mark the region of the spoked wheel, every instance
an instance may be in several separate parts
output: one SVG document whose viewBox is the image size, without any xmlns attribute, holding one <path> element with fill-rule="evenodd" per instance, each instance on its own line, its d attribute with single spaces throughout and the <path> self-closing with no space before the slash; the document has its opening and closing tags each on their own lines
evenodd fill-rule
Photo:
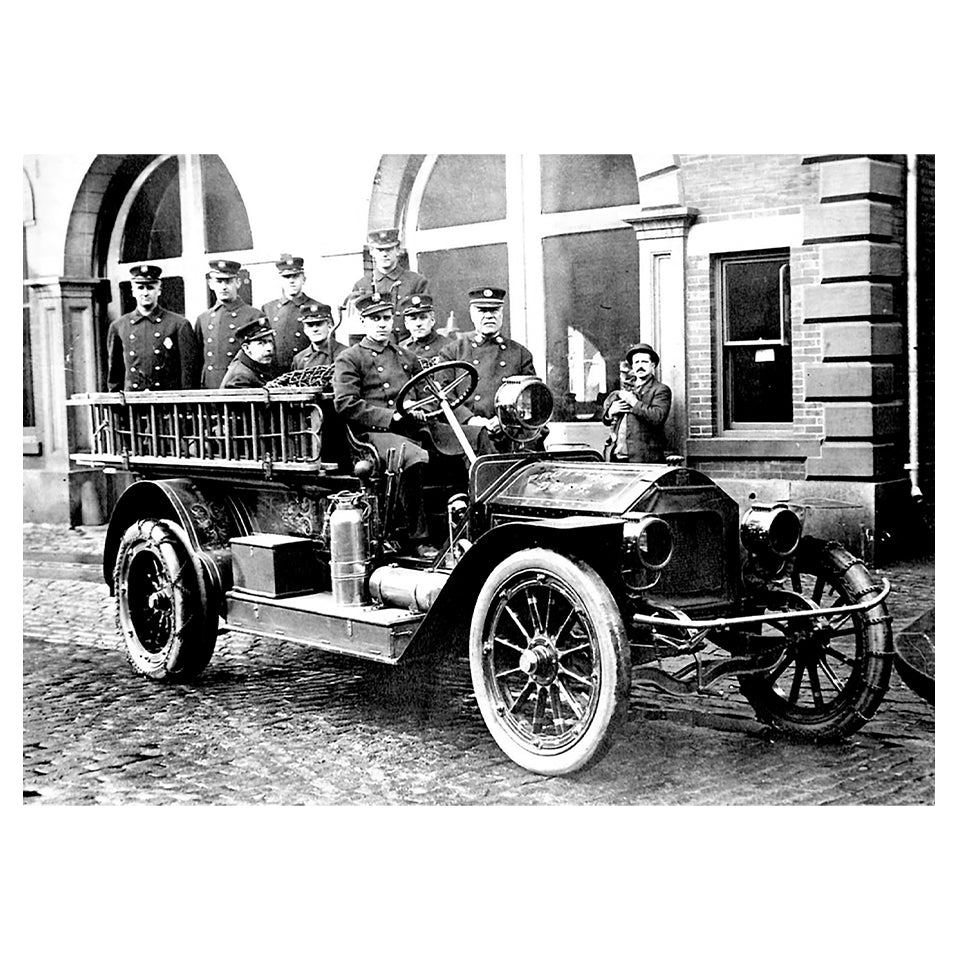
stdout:
<svg viewBox="0 0 960 960">
<path fill-rule="evenodd" d="M 764 626 L 764 635 L 773 640 L 777 634 L 786 641 L 783 653 L 768 673 L 740 677 L 741 690 L 761 720 L 794 737 L 813 740 L 837 739 L 858 729 L 875 713 L 888 689 L 893 652 L 890 622 L 884 603 L 865 611 L 798 619 Z M 791 584 L 793 592 L 783 591 L 781 598 L 771 601 L 769 610 L 798 610 L 858 604 L 880 590 L 872 581 L 863 564 L 838 544 L 805 537 L 799 548 Z"/>
<path fill-rule="evenodd" d="M 474 691 L 485 722 L 498 745 L 511 759 L 528 770 L 543 775 L 569 774 L 595 763 L 605 754 L 627 713 L 630 683 L 629 645 L 619 610 L 604 582 L 591 567 L 539 547 L 518 552 L 493 569 L 478 598 L 470 630 L 470 663 Z"/>
<path fill-rule="evenodd" d="M 128 658 L 136 671 L 155 680 L 181 680 L 194 678 L 206 667 L 213 653 L 217 631 L 217 612 L 200 563 L 188 546 L 181 528 L 172 522 L 160 520 L 142 520 L 128 528 L 120 544 L 114 571 L 118 626 L 125 641 Z"/>
</svg>

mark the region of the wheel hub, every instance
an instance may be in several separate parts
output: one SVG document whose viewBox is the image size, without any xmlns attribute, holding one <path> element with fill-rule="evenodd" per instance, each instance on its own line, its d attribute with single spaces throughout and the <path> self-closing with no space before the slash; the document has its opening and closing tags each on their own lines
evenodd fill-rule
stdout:
<svg viewBox="0 0 960 960">
<path fill-rule="evenodd" d="M 551 684 L 556 677 L 558 666 L 558 659 L 555 649 L 543 639 L 534 637 L 530 647 L 521 654 L 519 660 L 519 667 L 534 681 L 542 685 Z"/>
</svg>

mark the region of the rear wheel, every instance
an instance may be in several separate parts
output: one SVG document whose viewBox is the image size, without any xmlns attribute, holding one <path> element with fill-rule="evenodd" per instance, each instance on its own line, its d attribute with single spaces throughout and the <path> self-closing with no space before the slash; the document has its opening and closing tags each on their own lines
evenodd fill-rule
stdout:
<svg viewBox="0 0 960 960">
<path fill-rule="evenodd" d="M 118 626 L 125 642 L 128 658 L 136 671 L 155 680 L 186 680 L 198 676 L 209 662 L 215 646 L 217 631 L 217 613 L 199 557 L 189 548 L 181 528 L 170 520 L 141 520 L 128 528 L 121 541 L 114 570 Z"/>
<path fill-rule="evenodd" d="M 605 754 L 628 710 L 630 682 L 629 646 L 619 609 L 604 582 L 590 566 L 547 550 L 528 548 L 510 557 L 493 570 L 479 594 L 470 630 L 470 664 L 474 689 L 483 719 L 498 745 L 511 759 L 528 770 L 543 775 L 568 774 L 594 764 Z"/>
<path fill-rule="evenodd" d="M 857 730 L 875 713 L 888 689 L 893 652 L 890 619 L 883 603 L 866 611 L 789 620 L 764 626 L 764 634 L 772 640 L 779 636 L 787 641 L 778 662 L 767 673 L 740 677 L 741 690 L 761 720 L 794 737 L 818 741 L 838 738 Z M 798 551 L 791 583 L 793 593 L 785 591 L 768 605 L 768 610 L 798 610 L 850 605 L 860 602 L 879 591 L 862 562 L 837 544 L 805 537 Z"/>
</svg>

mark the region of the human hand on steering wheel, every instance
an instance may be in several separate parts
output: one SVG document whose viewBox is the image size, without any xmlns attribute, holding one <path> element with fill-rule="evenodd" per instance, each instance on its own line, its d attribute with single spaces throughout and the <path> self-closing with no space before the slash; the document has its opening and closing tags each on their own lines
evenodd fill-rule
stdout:
<svg viewBox="0 0 960 960">
<path fill-rule="evenodd" d="M 474 365 L 461 361 L 447 361 L 423 370 L 410 379 L 401 389 L 396 398 L 395 405 L 399 414 L 404 417 L 411 417 L 422 422 L 444 416 L 444 403 L 452 410 L 464 403 L 475 390 L 479 379 L 478 371 Z"/>
</svg>

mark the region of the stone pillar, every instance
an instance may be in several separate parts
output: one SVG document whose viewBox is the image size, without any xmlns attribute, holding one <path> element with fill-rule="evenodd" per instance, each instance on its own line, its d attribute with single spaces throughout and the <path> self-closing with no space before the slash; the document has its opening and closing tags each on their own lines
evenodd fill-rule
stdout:
<svg viewBox="0 0 960 960">
<path fill-rule="evenodd" d="M 635 229 L 638 244 L 640 288 L 640 339 L 654 346 L 662 357 L 658 377 L 672 389 L 673 401 L 666 427 L 667 436 L 676 452 L 685 455 L 687 438 L 686 393 L 685 273 L 687 237 L 690 227 L 698 217 L 697 209 L 678 205 L 669 205 L 642 209 L 640 216 L 625 221 Z"/>
<path fill-rule="evenodd" d="M 35 469 L 24 470 L 24 520 L 78 524 L 96 524 L 104 522 L 104 481 L 100 472 L 71 463 L 69 453 L 90 448 L 86 422 L 64 403 L 74 393 L 96 392 L 103 389 L 106 380 L 97 328 L 98 300 L 104 281 L 97 278 L 60 277 L 30 280 L 31 295 L 32 331 L 36 334 L 34 342 L 37 433 L 43 448 Z"/>
</svg>

